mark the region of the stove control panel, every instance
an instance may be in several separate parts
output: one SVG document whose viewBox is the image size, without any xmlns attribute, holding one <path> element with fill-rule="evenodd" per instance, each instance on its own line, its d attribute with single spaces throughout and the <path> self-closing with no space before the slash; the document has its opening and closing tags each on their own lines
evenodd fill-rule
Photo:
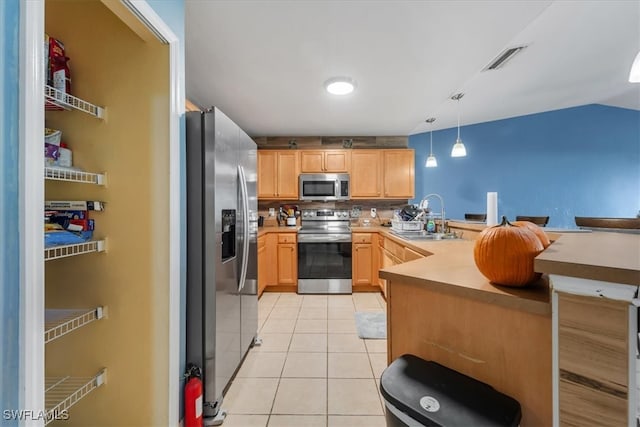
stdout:
<svg viewBox="0 0 640 427">
<path fill-rule="evenodd" d="M 350 214 L 349 210 L 334 210 L 322 209 L 320 210 L 303 210 L 301 213 L 303 220 L 332 221 L 339 220 L 347 220 L 350 218 Z"/>
</svg>

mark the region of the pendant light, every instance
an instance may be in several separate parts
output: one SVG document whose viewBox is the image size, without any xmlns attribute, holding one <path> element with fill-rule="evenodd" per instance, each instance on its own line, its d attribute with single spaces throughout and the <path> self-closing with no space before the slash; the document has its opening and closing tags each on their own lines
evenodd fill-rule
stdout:
<svg viewBox="0 0 640 427">
<path fill-rule="evenodd" d="M 432 152 L 432 140 L 433 122 L 437 119 L 433 118 L 429 118 L 425 121 L 431 125 L 430 134 L 430 153 L 426 160 L 425 167 L 430 168 L 437 167 L 437 161 L 435 157 Z"/>
<path fill-rule="evenodd" d="M 465 95 L 462 93 L 458 93 L 450 98 L 458 102 L 458 135 L 455 143 L 452 149 L 451 153 L 451 157 L 466 157 L 466 149 L 460 137 L 460 113 L 459 100 Z"/>
</svg>

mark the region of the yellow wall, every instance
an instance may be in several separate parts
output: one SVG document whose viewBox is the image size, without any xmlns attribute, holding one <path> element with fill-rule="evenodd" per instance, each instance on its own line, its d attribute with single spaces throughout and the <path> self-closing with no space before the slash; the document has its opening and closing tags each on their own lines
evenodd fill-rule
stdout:
<svg viewBox="0 0 640 427">
<path fill-rule="evenodd" d="M 108 310 L 108 317 L 46 345 L 46 375 L 92 375 L 104 366 L 108 369 L 107 384 L 92 393 L 71 409 L 69 421 L 64 425 L 166 425 L 168 376 L 168 174 L 169 48 L 158 41 L 144 42 L 99 1 L 46 0 L 45 31 L 64 42 L 71 70 L 72 94 L 107 108 L 107 119 L 100 121 L 80 112 L 46 112 L 46 126 L 63 130 L 63 138 L 73 151 L 74 165 L 91 172 L 107 172 L 107 188 L 83 184 L 46 182 L 46 198 L 56 200 L 101 200 L 107 203 L 105 212 L 92 213 L 96 223 L 95 236 L 108 238 L 108 252 L 46 262 L 45 292 L 47 308 L 71 308 L 104 305 Z"/>
</svg>

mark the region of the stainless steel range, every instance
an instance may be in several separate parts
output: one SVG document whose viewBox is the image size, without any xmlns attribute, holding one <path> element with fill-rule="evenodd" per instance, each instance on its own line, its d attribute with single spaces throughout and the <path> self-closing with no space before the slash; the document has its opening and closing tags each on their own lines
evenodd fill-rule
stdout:
<svg viewBox="0 0 640 427">
<path fill-rule="evenodd" d="M 324 210 L 302 210 L 301 215 L 301 228 L 298 232 L 298 293 L 341 294 L 352 294 L 352 244 L 349 214 L 349 210 Z"/>
</svg>

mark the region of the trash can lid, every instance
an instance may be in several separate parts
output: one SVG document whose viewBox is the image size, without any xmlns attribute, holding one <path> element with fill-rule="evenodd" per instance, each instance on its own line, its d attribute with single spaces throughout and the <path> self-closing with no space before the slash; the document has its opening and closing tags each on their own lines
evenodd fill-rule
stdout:
<svg viewBox="0 0 640 427">
<path fill-rule="evenodd" d="M 514 399 L 496 390 L 488 384 L 479 381 L 432 361 L 426 361 L 413 355 L 403 355 L 391 363 L 381 375 L 380 384 L 381 393 L 385 400 L 421 424 L 429 426 L 518 426 L 521 418 L 520 404 Z"/>
</svg>

